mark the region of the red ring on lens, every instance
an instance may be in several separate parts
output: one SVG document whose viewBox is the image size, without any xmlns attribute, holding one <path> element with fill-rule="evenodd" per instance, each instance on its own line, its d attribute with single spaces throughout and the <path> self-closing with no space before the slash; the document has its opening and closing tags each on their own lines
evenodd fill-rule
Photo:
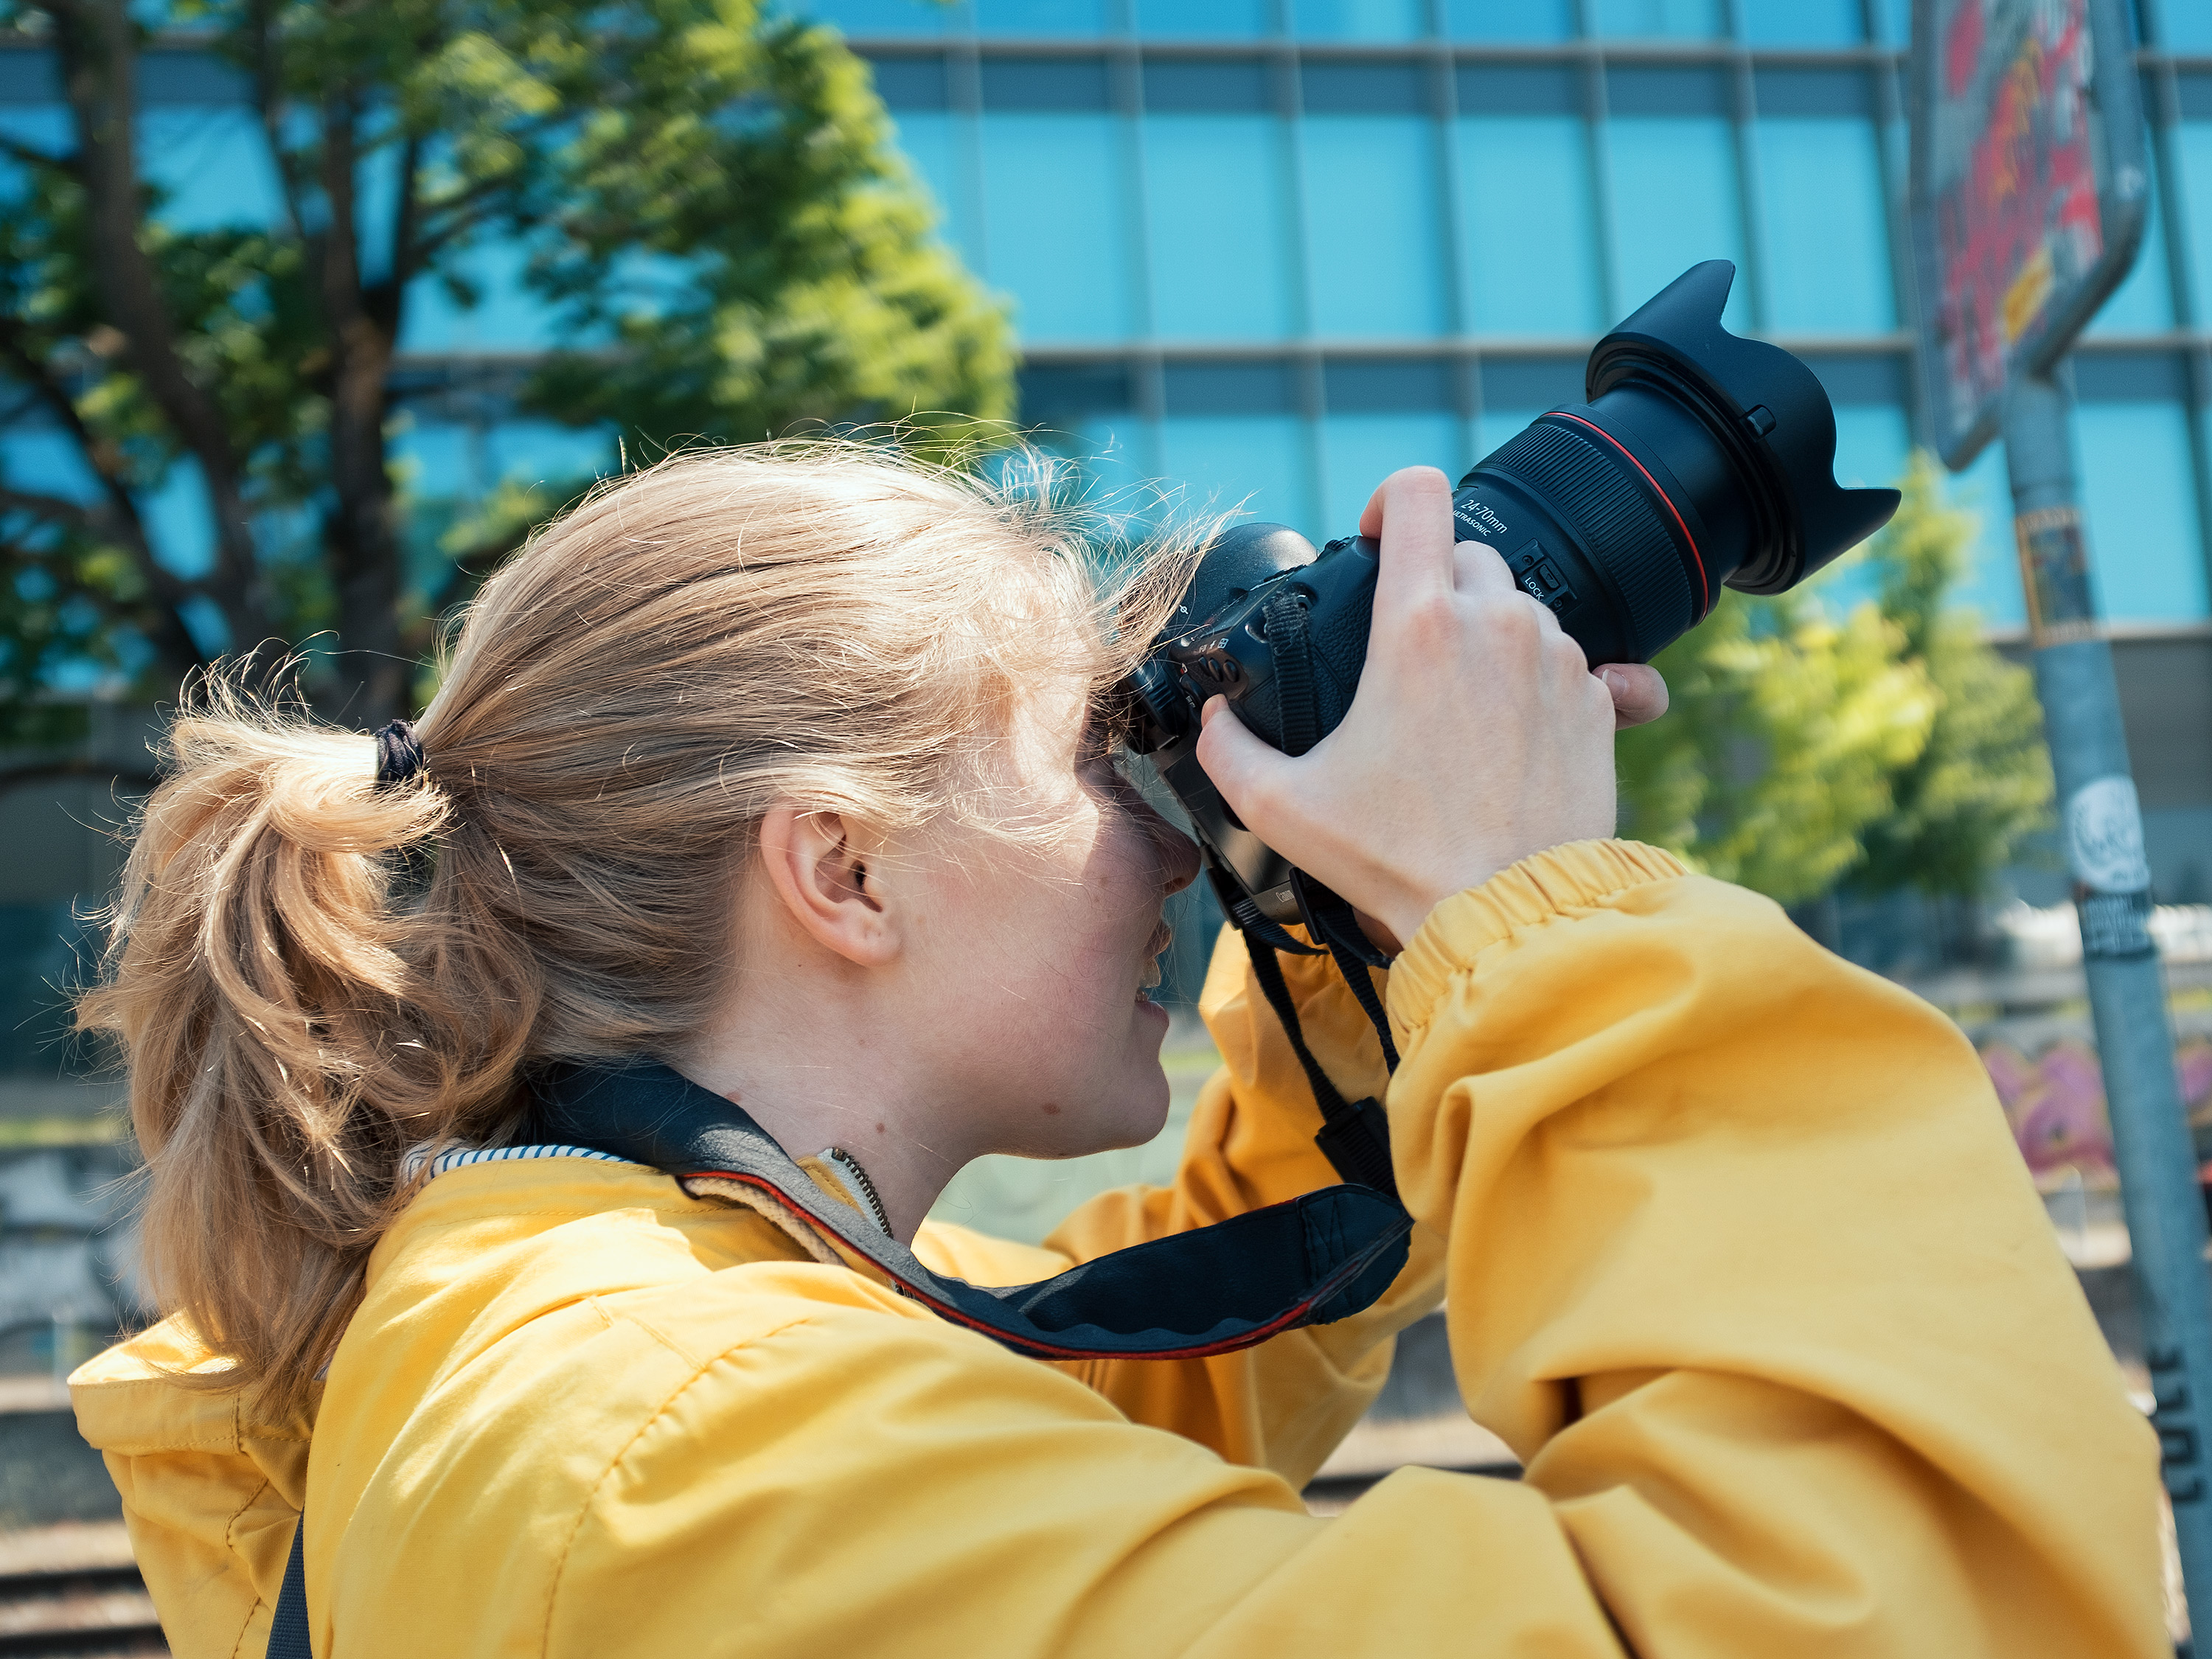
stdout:
<svg viewBox="0 0 2212 1659">
<path fill-rule="evenodd" d="M 1550 411 L 1553 416 L 1576 422 L 1597 434 L 1627 459 L 1664 502 L 1692 552 L 1700 580 L 1701 592 L 1700 620 L 1711 611 L 1710 585 L 1702 556 L 1674 503 L 1640 461 L 1615 438 L 1598 425 L 1560 409 Z"/>
</svg>

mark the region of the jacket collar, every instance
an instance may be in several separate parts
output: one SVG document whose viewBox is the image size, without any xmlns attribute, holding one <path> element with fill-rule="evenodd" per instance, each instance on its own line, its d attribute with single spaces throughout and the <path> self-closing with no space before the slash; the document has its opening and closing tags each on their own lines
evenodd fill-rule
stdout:
<svg viewBox="0 0 2212 1659">
<path fill-rule="evenodd" d="M 1113 1252 L 1030 1285 L 987 1288 L 932 1273 L 903 1245 L 881 1233 L 862 1213 L 828 1196 L 741 1108 L 656 1062 L 623 1066 L 562 1066 L 550 1070 L 534 1087 L 530 1138 L 580 1146 L 657 1168 L 685 1184 L 733 1182 L 757 1193 L 880 1270 L 902 1291 L 951 1322 L 981 1332 L 1024 1354 L 1051 1359 L 1200 1357 L 1250 1346 L 1285 1330 L 1340 1320 L 1370 1305 L 1395 1279 L 1407 1258 L 1411 1218 L 1393 1199 L 1365 1187 L 1334 1186 L 1223 1221 Z"/>
</svg>

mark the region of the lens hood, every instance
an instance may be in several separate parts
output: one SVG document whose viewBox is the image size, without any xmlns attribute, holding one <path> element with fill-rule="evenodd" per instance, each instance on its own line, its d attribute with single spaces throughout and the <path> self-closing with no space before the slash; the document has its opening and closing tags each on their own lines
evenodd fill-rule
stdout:
<svg viewBox="0 0 2212 1659">
<path fill-rule="evenodd" d="M 1732 262 L 1716 259 L 1692 266 L 1601 340 L 1588 360 L 1585 397 L 1593 405 L 1608 391 L 1634 386 L 1685 410 L 1723 451 L 1741 487 L 1750 546 L 1726 583 L 1742 591 L 1769 595 L 1788 589 L 1876 531 L 1894 514 L 1900 498 L 1895 489 L 1843 489 L 1833 477 L 1837 429 L 1826 391 L 1808 367 L 1781 348 L 1729 333 L 1720 319 L 1735 272 Z M 1642 434 L 1662 448 L 1674 448 L 1656 428 Z"/>
</svg>

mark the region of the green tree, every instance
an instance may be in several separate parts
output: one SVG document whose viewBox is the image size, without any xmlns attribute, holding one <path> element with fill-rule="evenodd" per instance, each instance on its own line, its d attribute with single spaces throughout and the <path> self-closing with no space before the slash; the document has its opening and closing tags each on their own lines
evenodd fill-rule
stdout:
<svg viewBox="0 0 2212 1659">
<path fill-rule="evenodd" d="M 832 33 L 767 13 L 756 0 L 646 0 L 617 8 L 547 0 L 186 0 L 170 21 L 237 67 L 282 204 L 264 223 L 181 224 L 149 180 L 137 92 L 148 38 L 128 0 L 0 0 L 0 29 L 52 47 L 70 112 L 64 141 L 0 140 L 0 424 L 36 417 L 68 444 L 83 487 L 0 478 L 0 538 L 12 580 L 0 587 L 0 739 L 49 737 L 41 692 L 61 665 L 103 661 L 158 696 L 222 649 L 276 656 L 317 635 L 307 684 L 318 704 L 357 725 L 400 714 L 438 622 L 569 488 L 509 490 L 466 513 L 411 496 L 395 458 L 395 353 L 427 283 L 466 307 L 480 299 L 483 250 L 495 242 L 526 251 L 525 281 L 571 344 L 523 373 L 514 407 L 619 433 L 632 455 L 696 439 L 749 440 L 805 423 L 906 420 L 922 443 L 951 443 L 1011 411 L 1012 356 L 1007 318 L 939 242 L 862 64 Z M 147 520 L 151 493 L 181 472 L 197 477 L 211 556 L 199 573 L 164 555 Z"/>
<path fill-rule="evenodd" d="M 1946 503 L 1938 463 L 1917 453 L 1900 483 L 1905 498 L 1897 517 L 1867 553 L 1881 580 L 1881 609 L 1899 629 L 1907 658 L 1921 662 L 1938 698 L 1938 712 L 1924 749 L 1892 779 L 1893 810 L 1868 826 L 1863 861 L 1850 873 L 1852 884 L 1875 892 L 1913 888 L 1934 894 L 1975 895 L 2027 836 L 2050 825 L 2053 782 L 2032 674 L 2002 657 L 1984 641 L 1977 616 L 1944 603 L 1967 568 L 1976 526 L 1973 516 Z"/>
<path fill-rule="evenodd" d="M 1880 598 L 1833 616 L 1820 580 L 1771 599 L 1727 593 L 1712 617 L 1657 658 L 1674 696 L 1669 719 L 1623 736 L 1620 752 L 1624 831 L 1674 848 L 1698 867 L 1793 903 L 1842 886 L 1875 892 L 1911 886 L 1933 892 L 1975 894 L 2045 817 L 2051 784 L 2031 684 L 1983 640 L 1977 617 L 1945 604 L 1966 566 L 1975 521 L 1946 504 L 1935 463 L 1916 455 L 1902 481 L 1905 499 L 1893 523 L 1859 555 L 1879 574 Z"/>
</svg>

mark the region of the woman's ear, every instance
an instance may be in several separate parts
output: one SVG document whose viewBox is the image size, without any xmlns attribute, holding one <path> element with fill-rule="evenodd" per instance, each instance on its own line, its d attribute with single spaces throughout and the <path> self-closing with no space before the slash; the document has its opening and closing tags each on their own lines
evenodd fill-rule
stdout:
<svg viewBox="0 0 2212 1659">
<path fill-rule="evenodd" d="M 901 938 L 880 872 L 881 845 L 840 813 L 778 802 L 762 819 L 756 836 L 759 862 L 770 890 L 795 926 L 827 949 L 861 967 L 884 966 L 898 955 Z"/>
</svg>

